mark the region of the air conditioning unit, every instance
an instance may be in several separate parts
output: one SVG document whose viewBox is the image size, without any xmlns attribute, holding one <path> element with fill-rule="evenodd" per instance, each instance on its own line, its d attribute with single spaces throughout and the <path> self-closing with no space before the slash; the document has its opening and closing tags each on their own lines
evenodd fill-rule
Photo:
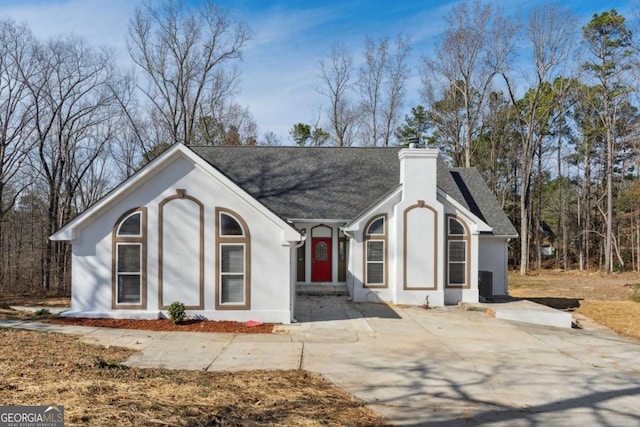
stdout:
<svg viewBox="0 0 640 427">
<path fill-rule="evenodd" d="M 493 273 L 490 271 L 478 271 L 478 283 L 480 302 L 484 302 L 493 301 L 493 288 L 492 281 Z"/>
</svg>

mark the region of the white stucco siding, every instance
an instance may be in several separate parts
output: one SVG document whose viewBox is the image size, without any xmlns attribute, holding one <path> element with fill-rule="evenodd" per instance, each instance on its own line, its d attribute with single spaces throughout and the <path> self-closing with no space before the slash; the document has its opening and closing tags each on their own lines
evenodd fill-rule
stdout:
<svg viewBox="0 0 640 427">
<path fill-rule="evenodd" d="M 493 290 L 493 295 L 506 295 L 508 292 L 507 279 L 508 263 L 508 242 L 505 238 L 489 236 L 480 236 L 479 241 L 478 271 L 488 271 L 492 272 Z"/>
<path fill-rule="evenodd" d="M 201 228 L 200 219 L 200 206 L 191 200 L 187 199 L 174 199 L 163 205 L 162 230 L 162 261 L 160 262 L 162 270 L 162 296 L 161 305 L 168 306 L 175 301 L 180 301 L 187 306 L 196 307 L 201 305 L 200 294 L 201 277 L 200 273 L 201 263 L 204 259 L 204 253 L 201 253 L 200 244 L 201 237 L 204 237 L 204 232 Z"/>
<path fill-rule="evenodd" d="M 405 287 L 408 289 L 437 287 L 437 263 L 438 259 L 437 248 L 437 238 L 438 236 L 436 212 L 426 208 L 415 208 L 406 212 L 405 235 L 404 234 L 406 253 L 405 270 Z"/>
<path fill-rule="evenodd" d="M 395 283 L 393 301 L 400 304 L 422 305 L 428 300 L 431 306 L 444 306 L 444 240 L 443 236 L 444 224 L 444 205 L 435 198 L 435 190 L 431 193 L 423 193 L 424 198 L 416 200 L 404 198 L 394 209 L 394 235 L 393 250 L 396 258 L 394 264 L 395 268 L 394 275 Z M 428 250 L 429 260 L 423 252 Z M 423 239 L 427 239 L 428 249 Z M 414 211 L 419 212 L 416 216 Z M 427 275 L 422 278 L 421 274 Z"/>
<path fill-rule="evenodd" d="M 179 156 L 136 187 L 128 190 L 122 196 L 106 207 L 81 229 L 76 230 L 76 238 L 72 243 L 72 312 L 115 317 L 157 317 L 161 311 L 159 306 L 177 300 L 189 305 L 199 305 L 199 271 L 201 258 L 204 265 L 204 294 L 203 309 L 190 311 L 212 319 L 229 320 L 259 320 L 267 322 L 289 323 L 290 319 L 290 248 L 283 245 L 283 226 L 250 203 L 250 198 L 234 192 L 224 179 L 218 179 L 205 168 L 195 165 L 192 160 Z M 146 207 L 147 217 L 147 269 L 146 310 L 112 310 L 112 229 L 122 214 L 137 207 Z M 226 208 L 244 220 L 250 235 L 250 293 L 250 309 L 240 310 L 231 309 L 215 310 L 215 288 L 218 273 L 215 268 L 218 249 L 216 242 L 216 208 Z M 196 199 L 204 206 L 204 252 L 200 258 L 200 216 L 198 204 L 177 198 L 177 190 L 185 190 L 186 196 Z M 159 248 L 159 207 L 162 202 L 174 197 L 163 205 L 163 245 Z M 159 259 L 162 248 L 163 267 L 162 272 L 163 290 L 162 301 L 158 300 Z"/>
<path fill-rule="evenodd" d="M 91 247 L 88 245 L 72 245 L 72 286 L 71 290 L 72 298 L 71 312 L 91 311 L 106 312 L 111 310 L 111 246 L 106 250 L 102 247 Z M 109 262 L 103 262 L 108 258 Z"/>
</svg>

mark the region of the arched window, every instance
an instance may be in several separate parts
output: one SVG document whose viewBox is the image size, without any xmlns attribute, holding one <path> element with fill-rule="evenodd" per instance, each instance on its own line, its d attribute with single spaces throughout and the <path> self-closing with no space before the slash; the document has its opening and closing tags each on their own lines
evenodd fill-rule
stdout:
<svg viewBox="0 0 640 427">
<path fill-rule="evenodd" d="M 387 215 L 372 218 L 365 227 L 364 240 L 364 285 L 371 288 L 382 288 L 387 287 L 387 268 L 386 264 L 387 256 L 387 238 L 386 227 Z"/>
<path fill-rule="evenodd" d="M 217 244 L 218 252 L 217 262 L 216 309 L 250 309 L 250 234 L 246 222 L 237 214 L 229 209 L 217 208 L 216 213 Z"/>
<path fill-rule="evenodd" d="M 447 215 L 447 287 L 469 287 L 469 233 L 466 224 L 456 217 L 452 215 Z"/>
<path fill-rule="evenodd" d="M 115 224 L 112 235 L 112 308 L 146 309 L 146 207 L 134 209 L 123 214 Z"/>
</svg>

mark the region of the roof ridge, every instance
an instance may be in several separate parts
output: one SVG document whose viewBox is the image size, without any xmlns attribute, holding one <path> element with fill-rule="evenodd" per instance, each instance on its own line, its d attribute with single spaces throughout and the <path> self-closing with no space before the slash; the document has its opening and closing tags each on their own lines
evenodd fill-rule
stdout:
<svg viewBox="0 0 640 427">
<path fill-rule="evenodd" d="M 362 149 L 371 150 L 396 150 L 406 148 L 401 146 L 385 147 L 374 147 L 352 146 L 345 147 L 333 146 L 295 146 L 291 145 L 281 146 L 257 145 L 215 145 L 195 144 L 186 146 L 192 148 L 214 148 L 218 149 L 229 148 L 258 149 L 325 149 L 358 150 Z"/>
</svg>

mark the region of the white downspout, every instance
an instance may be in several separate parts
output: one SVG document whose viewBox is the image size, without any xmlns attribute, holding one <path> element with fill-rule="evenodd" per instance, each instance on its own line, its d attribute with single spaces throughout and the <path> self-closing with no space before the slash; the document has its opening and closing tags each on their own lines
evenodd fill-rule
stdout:
<svg viewBox="0 0 640 427">
<path fill-rule="evenodd" d="M 350 247 L 350 243 L 354 238 L 353 231 L 348 231 L 343 228 L 341 228 L 342 231 L 347 238 L 347 243 L 348 247 L 344 249 L 348 249 L 349 257 L 349 262 L 347 267 L 347 272 L 349 276 L 347 279 L 347 286 L 349 293 L 349 301 L 353 301 L 355 289 L 354 291 L 355 284 L 354 286 L 354 276 L 352 272 L 353 264 L 353 251 Z"/>
<path fill-rule="evenodd" d="M 297 320 L 295 318 L 295 306 L 297 293 L 296 290 L 296 280 L 294 269 L 290 267 L 290 282 L 292 286 L 290 286 L 290 303 L 291 323 L 297 323 Z M 301 234 L 303 240 L 297 241 L 293 241 L 287 242 L 286 246 L 290 247 L 290 259 L 292 263 L 297 261 L 297 249 L 301 247 L 306 241 L 307 234 Z"/>
</svg>

